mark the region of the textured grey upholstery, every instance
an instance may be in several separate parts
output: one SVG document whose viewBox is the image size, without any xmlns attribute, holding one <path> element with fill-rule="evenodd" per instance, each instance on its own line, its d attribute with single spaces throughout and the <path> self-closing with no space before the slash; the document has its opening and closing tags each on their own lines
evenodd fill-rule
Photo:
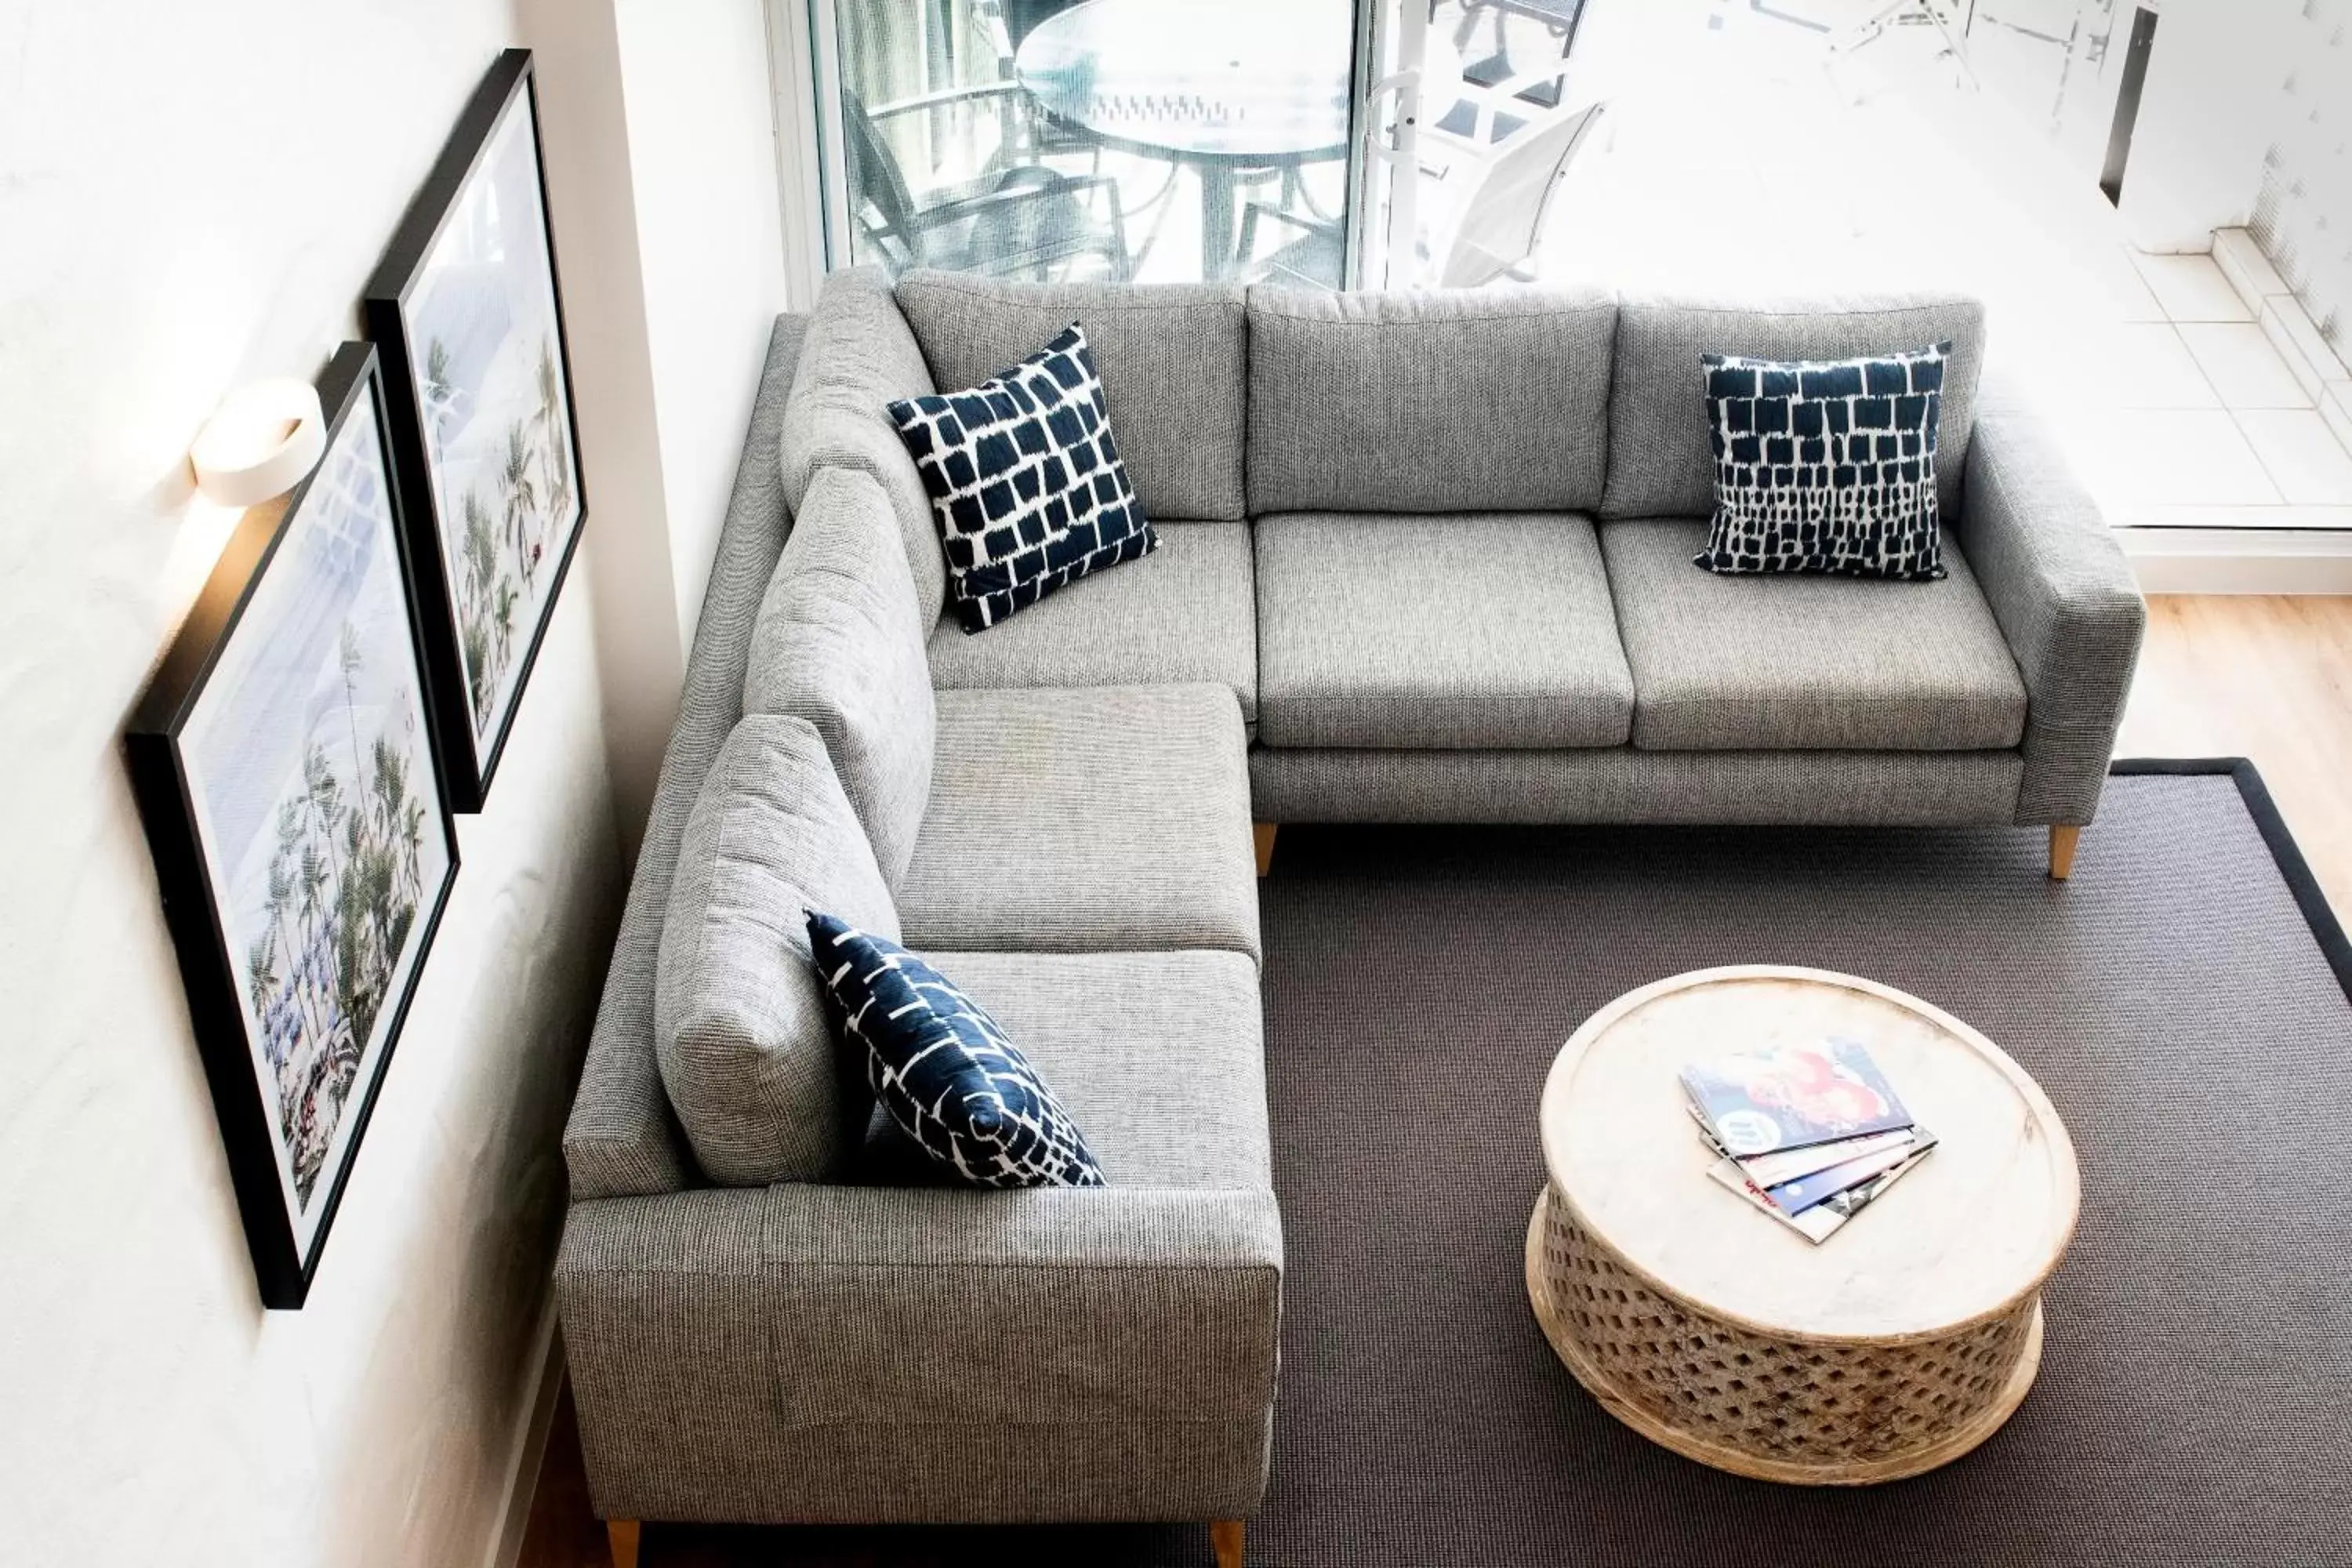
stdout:
<svg viewBox="0 0 2352 1568">
<path fill-rule="evenodd" d="M 1980 420 L 1968 466 L 1968 495 L 1957 531 L 2022 673 L 2030 699 L 2023 746 L 2025 774 L 2017 804 L 2019 824 L 2086 824 L 2095 813 L 2142 639 L 2146 608 L 2126 559 L 2096 505 L 2072 473 L 2045 426 L 2021 413 Z"/>
<path fill-rule="evenodd" d="M 1052 687 L 1213 682 L 1232 689 L 1246 719 L 1255 720 L 1259 689 L 1250 530 L 1243 523 L 1154 521 L 1160 546 L 1150 555 L 1084 577 L 982 633 L 967 635 L 951 620 L 941 622 L 931 637 L 932 678 L 940 689 Z"/>
<path fill-rule="evenodd" d="M 1244 952 L 1214 950 L 1060 953 L 925 951 L 924 956 L 992 1014 L 1035 1066 L 1083 1132 L 1113 1187 L 1271 1190 L 1257 965 Z"/>
<path fill-rule="evenodd" d="M 1600 503 L 1608 458 L 1610 370 L 1617 312 L 1613 296 L 1600 290 L 1505 289 L 1398 294 L 1349 294 L 1255 287 L 1251 289 L 1247 479 L 1251 514 L 1299 510 L 1426 513 L 1456 511 L 1591 510 Z"/>
<path fill-rule="evenodd" d="M 1621 299 L 1609 421 L 1612 436 L 1606 499 L 1599 508 L 1604 519 L 1686 516 L 1709 512 L 1713 504 L 1713 466 L 1699 356 L 1717 353 L 1786 360 L 1837 358 L 1919 347 L 1948 339 L 1955 344 L 1948 367 L 1938 440 L 1939 494 L 1946 521 L 1958 510 L 1984 351 L 1983 309 L 1979 301 L 1963 297 L 1929 295 L 1729 303 L 1676 296 L 1628 295 Z"/>
<path fill-rule="evenodd" d="M 889 890 L 815 728 L 800 719 L 748 714 L 715 759 L 681 839 L 655 984 L 656 1046 L 663 1081 L 704 1173 L 726 1185 L 813 1180 L 839 1173 L 863 1137 L 868 1103 L 856 1063 L 846 1074 L 811 959 L 804 918 L 818 910 L 887 938 L 899 935 Z"/>
<path fill-rule="evenodd" d="M 761 610 L 747 672 L 744 710 L 803 718 L 821 733 L 847 797 L 867 833 L 885 879 L 894 886 L 903 877 L 928 803 L 937 721 L 925 643 L 927 630 L 887 499 L 869 475 L 856 469 L 824 468 L 812 479 Z"/>
<path fill-rule="evenodd" d="M 1216 947 L 1256 955 L 1259 942 L 1245 744 L 1239 711 L 1226 689 L 1192 686 L 940 692 L 932 802 L 898 901 L 907 943 L 917 948 L 1079 952 Z"/>
<path fill-rule="evenodd" d="M 1244 292 L 1239 286 L 1179 285 L 1140 289 L 1112 284 L 1044 284 L 916 269 L 900 278 L 895 295 L 940 389 L 954 390 L 974 385 L 1041 349 L 1074 320 L 1083 324 L 1104 388 L 1116 442 L 1147 516 L 1238 521 L 1244 516 L 1243 473 L 1247 342 Z"/>
<path fill-rule="evenodd" d="M 1136 1186 L 1003 1192 L 790 1185 L 574 1204 L 568 1215 L 556 1280 L 591 1488 L 605 1517 L 743 1521 L 1195 1520 L 1245 1517 L 1261 1499 L 1269 1456 L 1283 1248 L 1273 1193 Z"/>
<path fill-rule="evenodd" d="M 563 1149 L 572 1199 L 651 1194 L 681 1189 L 689 1180 L 690 1157 L 659 1081 L 653 1040 L 654 977 L 678 842 L 709 767 L 740 717 L 749 647 L 757 614 L 786 534 L 777 451 L 780 426 L 805 330 L 805 317 L 782 316 L 777 319 L 703 603 L 681 698 L 638 857 L 581 1079 L 564 1132 Z"/>
<path fill-rule="evenodd" d="M 1635 695 L 1592 523 L 1573 514 L 1381 517 L 1288 514 L 1262 519 L 1255 529 L 1261 672 L 1257 737 L 1264 745 L 1402 748 L 1538 749 L 1625 744 Z"/>
<path fill-rule="evenodd" d="M 1809 749 L 1856 751 L 1990 751 L 2015 747 L 2024 730 L 2027 690 L 1966 560 L 1947 533 L 1942 548 L 1949 576 L 1939 582 L 1892 582 L 1804 574 L 1726 577 L 1692 564 L 1708 532 L 1704 521 L 1647 520 L 1603 523 L 1600 538 L 1622 626 L 1634 691 L 1633 744 L 1656 751 Z"/>
<path fill-rule="evenodd" d="M 945 563 L 936 523 L 919 472 L 885 410 L 890 402 L 936 391 L 919 348 L 893 300 L 889 279 L 880 268 L 867 267 L 832 273 L 824 281 L 785 412 L 779 446 L 785 504 L 796 514 L 813 476 L 824 466 L 863 469 L 882 486 L 899 524 L 927 627 L 939 617 L 946 590 Z"/>
<path fill-rule="evenodd" d="M 1256 966 L 1239 952 L 1068 954 L 929 953 L 1004 1025 L 1082 1127 L 1115 1184 L 1107 1189 L 999 1193 L 791 1185 L 574 1205 L 556 1269 L 590 1479 L 607 1516 L 729 1521 L 1020 1521 L 1242 1518 L 1257 1506 L 1267 1468 L 1283 1251 L 1270 1175 Z"/>
<path fill-rule="evenodd" d="M 2017 752 L 1652 752 L 1616 748 L 1557 752 L 1260 749 L 1250 756 L 1253 807 L 1261 820 L 1283 822 L 1767 824 L 1922 826 L 2009 824 L 2024 765 Z"/>
</svg>

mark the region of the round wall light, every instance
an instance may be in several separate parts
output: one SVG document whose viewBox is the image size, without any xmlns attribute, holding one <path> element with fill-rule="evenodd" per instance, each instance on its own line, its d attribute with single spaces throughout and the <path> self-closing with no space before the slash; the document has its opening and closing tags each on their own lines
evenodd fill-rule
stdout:
<svg viewBox="0 0 2352 1568">
<path fill-rule="evenodd" d="M 288 492 L 312 470 L 325 452 L 325 424 L 318 394 L 309 381 L 278 377 L 250 384 L 231 393 L 209 418 L 190 448 L 189 458 L 200 493 L 218 504 L 240 508 L 255 506 Z"/>
</svg>

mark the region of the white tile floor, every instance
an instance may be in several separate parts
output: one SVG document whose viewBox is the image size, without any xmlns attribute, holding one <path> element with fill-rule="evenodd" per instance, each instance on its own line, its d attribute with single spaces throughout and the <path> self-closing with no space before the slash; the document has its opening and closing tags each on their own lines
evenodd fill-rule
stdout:
<svg viewBox="0 0 2352 1568">
<path fill-rule="evenodd" d="M 2232 409 L 2287 409 L 2311 407 L 2310 398 L 2256 323 L 2187 323 L 2175 329 L 2223 405 Z"/>
<path fill-rule="evenodd" d="M 1819 27 L 1836 28 L 1877 8 L 1865 0 L 1594 0 L 1579 39 L 1571 94 L 1609 100 L 1608 128 L 1563 187 L 1539 258 L 1543 278 L 1752 293 L 1959 286 L 1988 300 L 1991 338 L 1990 368 L 2052 416 L 2080 470 L 2119 526 L 2339 530 L 2352 523 L 2352 451 L 2319 410 L 2328 386 L 2308 384 L 2281 351 L 2295 323 L 2263 320 L 2210 255 L 2141 255 L 2100 192 L 2081 129 L 2052 126 L 2053 62 L 2010 38 L 2000 51 L 1971 51 L 1982 86 L 1969 88 L 1927 28 L 1900 27 L 1831 68 Z M 2232 253 L 2242 274 L 2268 270 Z M 1995 69 L 2044 74 L 2004 82 Z"/>
</svg>

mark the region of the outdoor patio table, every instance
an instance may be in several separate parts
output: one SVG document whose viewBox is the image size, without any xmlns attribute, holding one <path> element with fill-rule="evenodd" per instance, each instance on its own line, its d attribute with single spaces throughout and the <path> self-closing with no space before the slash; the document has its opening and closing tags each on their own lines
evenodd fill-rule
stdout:
<svg viewBox="0 0 2352 1568">
<path fill-rule="evenodd" d="M 1339 0 L 1088 0 L 1037 25 L 1023 43 L 1014 63 L 1018 81 L 1045 110 L 1116 148 L 1186 163 L 1197 172 L 1201 188 L 1202 276 L 1215 280 L 1233 271 L 1238 212 L 1236 174 L 1248 169 L 1289 167 L 1345 157 L 1349 142 L 1350 65 L 1355 35 L 1350 5 Z"/>
</svg>

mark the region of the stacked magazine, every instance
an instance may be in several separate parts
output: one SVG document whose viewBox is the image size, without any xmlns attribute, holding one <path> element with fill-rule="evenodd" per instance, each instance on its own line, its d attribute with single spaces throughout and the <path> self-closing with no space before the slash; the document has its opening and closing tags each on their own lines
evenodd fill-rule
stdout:
<svg viewBox="0 0 2352 1568">
<path fill-rule="evenodd" d="M 1935 1134 L 1916 1124 L 1862 1044 L 1834 1037 L 1823 1042 L 1738 1052 L 1685 1068 L 1680 1077 L 1703 1140 L 1717 1157 L 1708 1175 L 1817 1245 L 1885 1192 L 1934 1147 Z"/>
</svg>

